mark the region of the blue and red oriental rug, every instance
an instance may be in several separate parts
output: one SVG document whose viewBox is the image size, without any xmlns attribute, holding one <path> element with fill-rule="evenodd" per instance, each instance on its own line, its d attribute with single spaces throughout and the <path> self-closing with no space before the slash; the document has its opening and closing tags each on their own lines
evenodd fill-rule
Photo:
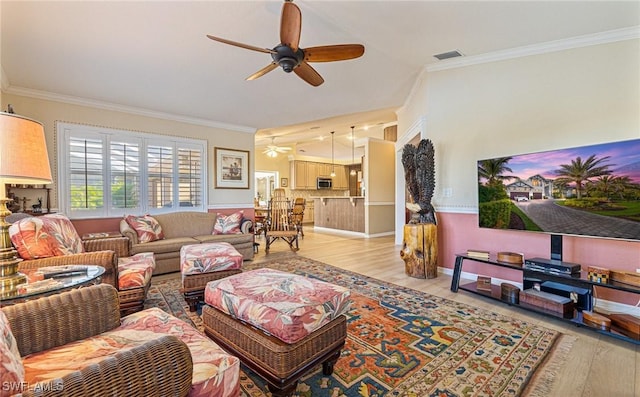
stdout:
<svg viewBox="0 0 640 397">
<path fill-rule="evenodd" d="M 545 395 L 549 388 L 554 372 L 548 363 L 542 371 L 541 367 L 554 348 L 561 335 L 556 331 L 492 312 L 364 276 L 296 255 L 292 257 L 256 263 L 244 263 L 244 269 L 267 267 L 315 278 L 350 288 L 353 304 L 348 316 L 348 337 L 341 357 L 336 364 L 332 376 L 323 376 L 321 366 L 301 379 L 297 390 L 297 396 L 332 396 L 374 397 L 379 396 L 436 397 Z M 160 281 L 153 280 L 146 306 L 157 306 L 203 329 L 198 313 L 189 313 L 187 305 L 179 291 L 180 275 Z M 245 397 L 260 397 L 270 395 L 260 378 L 243 367 L 240 386 Z M 541 372 L 537 377 L 535 388 L 529 384 L 536 371 Z"/>
</svg>

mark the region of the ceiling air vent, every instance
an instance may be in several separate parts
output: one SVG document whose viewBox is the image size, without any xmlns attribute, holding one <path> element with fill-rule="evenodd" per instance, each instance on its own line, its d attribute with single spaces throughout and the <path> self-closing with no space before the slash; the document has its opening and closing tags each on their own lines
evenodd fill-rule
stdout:
<svg viewBox="0 0 640 397">
<path fill-rule="evenodd" d="M 454 51 L 451 51 L 434 55 L 434 57 L 438 59 L 439 60 L 443 60 L 463 56 L 463 54 L 457 50 L 452 50 Z"/>
</svg>

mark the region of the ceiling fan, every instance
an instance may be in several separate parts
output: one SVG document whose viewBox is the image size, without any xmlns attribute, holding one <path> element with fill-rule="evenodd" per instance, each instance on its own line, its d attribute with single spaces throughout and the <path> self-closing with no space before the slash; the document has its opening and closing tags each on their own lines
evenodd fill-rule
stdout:
<svg viewBox="0 0 640 397">
<path fill-rule="evenodd" d="M 275 145 L 274 142 L 275 137 L 270 138 L 272 139 L 271 145 L 268 145 L 266 150 L 262 152 L 270 157 L 277 157 L 278 153 L 285 153 L 293 149 L 289 147 L 283 147 Z"/>
<path fill-rule="evenodd" d="M 287 73 L 293 72 L 312 86 L 319 86 L 325 81 L 316 70 L 310 66 L 308 62 L 331 62 L 357 58 L 363 55 L 365 46 L 358 44 L 349 44 L 329 45 L 305 48 L 300 48 L 299 43 L 301 28 L 301 10 L 290 0 L 285 0 L 282 8 L 280 30 L 280 43 L 272 49 L 257 47 L 209 35 L 207 37 L 215 41 L 255 51 L 271 54 L 273 61 L 268 65 L 250 76 L 245 80 L 253 80 L 262 76 L 280 66 Z"/>
</svg>

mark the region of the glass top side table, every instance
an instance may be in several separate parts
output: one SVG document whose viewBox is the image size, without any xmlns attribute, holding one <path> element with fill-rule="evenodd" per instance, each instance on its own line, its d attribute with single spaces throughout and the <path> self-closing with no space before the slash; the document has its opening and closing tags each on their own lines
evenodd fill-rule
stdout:
<svg viewBox="0 0 640 397">
<path fill-rule="evenodd" d="M 0 296 L 0 306 L 9 305 L 35 299 L 46 296 L 55 294 L 75 288 L 98 284 L 101 282 L 101 277 L 105 271 L 104 267 L 92 265 L 68 265 L 66 266 L 53 266 L 36 269 L 32 269 L 21 272 L 27 276 L 28 282 L 19 286 L 14 294 L 7 296 Z"/>
</svg>

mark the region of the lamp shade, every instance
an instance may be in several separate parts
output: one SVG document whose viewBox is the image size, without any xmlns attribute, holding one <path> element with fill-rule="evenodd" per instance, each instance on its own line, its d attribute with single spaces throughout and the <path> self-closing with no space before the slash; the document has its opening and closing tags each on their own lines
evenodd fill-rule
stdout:
<svg viewBox="0 0 640 397">
<path fill-rule="evenodd" d="M 52 178 L 43 125 L 36 121 L 10 113 L 0 112 L 0 181 L 9 184 L 17 183 L 22 184 L 47 184 L 52 182 Z"/>
</svg>

